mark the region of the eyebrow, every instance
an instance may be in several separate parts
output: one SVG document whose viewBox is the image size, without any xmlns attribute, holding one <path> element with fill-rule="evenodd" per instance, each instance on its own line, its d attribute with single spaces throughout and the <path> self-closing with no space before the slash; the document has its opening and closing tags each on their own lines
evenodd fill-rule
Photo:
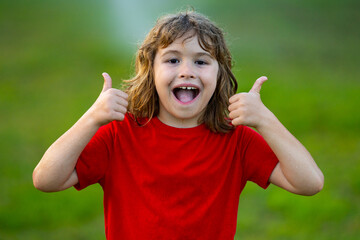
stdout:
<svg viewBox="0 0 360 240">
<path fill-rule="evenodd" d="M 165 50 L 165 52 L 161 54 L 161 57 L 166 56 L 164 55 L 170 54 L 181 55 L 181 52 L 177 50 Z M 210 57 L 211 59 L 215 59 L 214 58 L 210 53 L 206 52 L 197 52 L 194 54 L 198 57 L 205 55 L 206 56 Z"/>
</svg>

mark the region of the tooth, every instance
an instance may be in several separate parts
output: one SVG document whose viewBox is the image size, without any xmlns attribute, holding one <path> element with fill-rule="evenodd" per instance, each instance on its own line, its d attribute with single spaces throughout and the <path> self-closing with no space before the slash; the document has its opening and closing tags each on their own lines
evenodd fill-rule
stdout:
<svg viewBox="0 0 360 240">
<path fill-rule="evenodd" d="M 183 86 L 179 86 L 181 87 L 177 87 L 180 89 L 187 90 L 195 90 L 198 88 L 194 87 L 188 86 L 190 87 Z"/>
</svg>

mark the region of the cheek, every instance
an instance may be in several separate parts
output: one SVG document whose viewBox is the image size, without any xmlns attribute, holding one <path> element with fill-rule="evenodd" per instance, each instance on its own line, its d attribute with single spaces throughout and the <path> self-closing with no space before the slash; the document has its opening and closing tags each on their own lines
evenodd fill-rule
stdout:
<svg viewBox="0 0 360 240">
<path fill-rule="evenodd" d="M 170 79 L 168 72 L 164 71 L 166 70 L 162 71 L 161 69 L 157 69 L 160 70 L 155 74 L 154 75 L 154 81 L 156 90 L 160 100 L 166 98 L 171 94 L 170 87 L 171 82 Z"/>
<path fill-rule="evenodd" d="M 214 69 L 211 71 L 206 72 L 206 82 L 209 88 L 213 90 L 215 90 L 217 83 L 218 76 L 219 72 L 218 74 L 218 69 Z"/>
<path fill-rule="evenodd" d="M 158 68 L 154 75 L 154 78 L 155 84 L 160 85 L 165 85 L 169 84 L 171 79 L 171 75 L 173 71 L 169 71 L 168 69 L 159 67 L 161 68 Z"/>
</svg>

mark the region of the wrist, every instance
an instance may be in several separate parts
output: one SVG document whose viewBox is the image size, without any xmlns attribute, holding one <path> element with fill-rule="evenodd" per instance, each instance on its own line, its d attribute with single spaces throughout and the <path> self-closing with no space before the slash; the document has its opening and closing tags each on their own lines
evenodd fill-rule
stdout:
<svg viewBox="0 0 360 240">
<path fill-rule="evenodd" d="M 98 129 L 103 125 L 93 113 L 92 109 L 91 108 L 80 118 L 79 122 L 88 128 L 91 129 L 97 130 Z"/>
<path fill-rule="evenodd" d="M 255 127 L 259 132 L 263 132 L 277 125 L 278 121 L 279 122 L 277 118 L 270 110 L 266 108 L 266 112 L 265 110 L 264 113 L 261 118 L 258 125 Z"/>
</svg>

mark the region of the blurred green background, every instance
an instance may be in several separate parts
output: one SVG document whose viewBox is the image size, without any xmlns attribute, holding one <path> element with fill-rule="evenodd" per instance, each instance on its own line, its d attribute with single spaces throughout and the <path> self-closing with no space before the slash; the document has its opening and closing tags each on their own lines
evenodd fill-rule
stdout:
<svg viewBox="0 0 360 240">
<path fill-rule="evenodd" d="M 165 13 L 172 13 L 189 5 L 209 17 L 225 30 L 227 39 L 234 58 L 234 72 L 239 82 L 239 91 L 248 91 L 258 76 L 266 75 L 269 79 L 262 88 L 262 100 L 277 116 L 283 123 L 310 151 L 325 175 L 325 185 L 323 191 L 312 197 L 297 196 L 273 186 L 264 191 L 252 182 L 248 184 L 240 199 L 236 239 L 359 239 L 360 233 L 360 83 L 359 79 L 360 31 L 359 1 L 325 1 L 321 0 L 305 1 L 264 0 L 242 1 L 174 1 L 156 0 L 108 1 L 82 0 L 76 1 L 0 0 L 0 239 L 105 239 L 103 218 L 102 191 L 98 184 L 79 192 L 72 188 L 62 192 L 49 194 L 38 191 L 32 185 L 32 171 L 48 147 L 78 119 L 92 104 L 101 90 L 103 82 L 101 73 L 105 71 L 111 75 L 115 86 L 120 86 L 121 80 L 130 78 L 133 73 L 134 54 L 138 45 L 157 18 Z"/>
</svg>

